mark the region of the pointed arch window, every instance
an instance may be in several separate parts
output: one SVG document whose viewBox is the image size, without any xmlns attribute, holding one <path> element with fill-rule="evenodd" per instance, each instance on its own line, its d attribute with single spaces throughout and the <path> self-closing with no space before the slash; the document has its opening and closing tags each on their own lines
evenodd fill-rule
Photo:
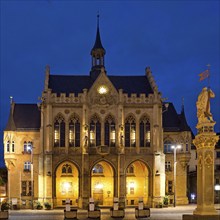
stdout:
<svg viewBox="0 0 220 220">
<path fill-rule="evenodd" d="M 64 117 L 60 114 L 58 114 L 54 121 L 54 147 L 65 147 L 65 122 Z"/>
<path fill-rule="evenodd" d="M 72 115 L 69 121 L 69 147 L 80 147 L 80 124 L 79 117 L 74 114 L 75 115 Z"/>
<path fill-rule="evenodd" d="M 93 169 L 93 171 L 92 169 L 93 174 L 103 174 L 103 166 L 100 164 L 96 164 Z"/>
<path fill-rule="evenodd" d="M 12 141 L 12 152 L 15 152 L 15 143 L 16 142 Z"/>
<path fill-rule="evenodd" d="M 90 146 L 92 147 L 96 146 L 100 146 L 101 144 L 101 126 L 100 119 L 96 116 L 98 115 L 94 115 L 91 119 L 90 124 L 90 129 L 89 133 L 90 132 L 89 136 L 90 140 Z"/>
<path fill-rule="evenodd" d="M 168 140 L 164 142 L 164 153 L 172 153 L 172 147 L 171 149 L 172 144 L 170 140 Z"/>
<path fill-rule="evenodd" d="M 125 147 L 135 147 L 136 145 L 136 127 L 135 118 L 132 116 L 130 116 L 126 118 L 125 123 Z"/>
<path fill-rule="evenodd" d="M 116 136 L 115 123 L 114 118 L 110 115 L 106 118 L 105 123 L 105 145 L 113 147 L 115 147 Z"/>
<path fill-rule="evenodd" d="M 141 118 L 140 123 L 140 147 L 150 147 L 151 138 L 149 137 L 151 136 L 150 129 L 150 121 L 148 117 L 146 116 L 145 116 Z"/>
<path fill-rule="evenodd" d="M 72 174 L 72 169 L 71 165 L 67 164 L 66 164 L 62 166 L 62 174 Z"/>
<path fill-rule="evenodd" d="M 134 167 L 135 166 L 131 165 L 127 168 L 127 173 L 130 174 L 134 174 Z"/>
<path fill-rule="evenodd" d="M 6 148 L 6 152 L 10 152 L 10 141 L 7 141 Z"/>
</svg>

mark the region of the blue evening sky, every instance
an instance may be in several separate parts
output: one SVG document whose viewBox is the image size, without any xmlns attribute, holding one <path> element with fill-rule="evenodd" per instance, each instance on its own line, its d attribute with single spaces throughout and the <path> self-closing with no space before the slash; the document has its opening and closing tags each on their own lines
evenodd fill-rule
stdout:
<svg viewBox="0 0 220 220">
<path fill-rule="evenodd" d="M 185 113 L 189 124 L 196 135 L 196 105 L 197 97 L 203 87 L 207 85 L 207 80 L 200 82 L 198 74 L 205 70 L 207 64 L 211 64 L 211 75 L 210 84 L 217 97 L 211 100 L 211 111 L 216 122 L 215 130 L 220 133 L 220 5 L 220 1 L 209 0 L 161 1 L 71 1 L 36 0 L 24 1 L 0 0 L 1 12 L 1 35 L 0 110 L 0 165 L 3 165 L 3 132 L 8 118 L 10 107 L 10 96 L 13 96 L 15 103 L 35 103 L 39 102 L 38 98 L 42 93 L 44 82 L 44 70 L 47 63 L 51 66 L 51 74 L 89 74 L 91 63 L 90 51 L 94 44 L 96 32 L 96 20 L 97 10 L 100 14 L 100 28 L 102 43 L 106 51 L 105 64 L 108 75 L 144 75 L 146 66 L 150 66 L 157 84 L 164 98 L 168 98 L 168 101 L 173 102 L 179 114 L 181 110 L 182 98 L 184 98 Z"/>
</svg>

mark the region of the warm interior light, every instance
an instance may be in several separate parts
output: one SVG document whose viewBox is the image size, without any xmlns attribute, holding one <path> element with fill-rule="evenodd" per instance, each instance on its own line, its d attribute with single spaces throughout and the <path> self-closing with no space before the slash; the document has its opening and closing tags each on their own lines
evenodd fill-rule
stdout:
<svg viewBox="0 0 220 220">
<path fill-rule="evenodd" d="M 130 182 L 129 186 L 131 187 L 129 188 L 134 188 L 135 185 L 134 182 Z"/>
<path fill-rule="evenodd" d="M 215 188 L 216 191 L 220 191 L 220 185 L 218 184 L 216 184 L 214 188 Z"/>
<path fill-rule="evenodd" d="M 67 191 L 68 191 L 70 187 L 70 183 L 68 182 L 64 182 L 64 184 L 63 185 L 66 190 Z"/>
<path fill-rule="evenodd" d="M 103 184 L 101 183 L 97 183 L 95 186 L 96 189 L 103 189 Z"/>
</svg>

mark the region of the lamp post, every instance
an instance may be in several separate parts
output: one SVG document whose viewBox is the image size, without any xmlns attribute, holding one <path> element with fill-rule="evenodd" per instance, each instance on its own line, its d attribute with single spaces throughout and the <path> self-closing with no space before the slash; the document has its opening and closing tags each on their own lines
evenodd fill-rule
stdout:
<svg viewBox="0 0 220 220">
<path fill-rule="evenodd" d="M 177 165 L 176 156 L 176 150 L 181 148 L 181 145 L 174 145 L 170 147 L 174 150 L 174 207 L 176 207 L 176 163 Z"/>
<path fill-rule="evenodd" d="M 33 199 L 34 195 L 34 191 L 33 186 L 34 188 L 33 175 L 33 147 L 32 143 L 30 147 L 30 145 L 28 145 L 27 150 L 29 151 L 30 149 L 31 153 L 31 207 L 33 211 L 34 208 Z"/>
</svg>

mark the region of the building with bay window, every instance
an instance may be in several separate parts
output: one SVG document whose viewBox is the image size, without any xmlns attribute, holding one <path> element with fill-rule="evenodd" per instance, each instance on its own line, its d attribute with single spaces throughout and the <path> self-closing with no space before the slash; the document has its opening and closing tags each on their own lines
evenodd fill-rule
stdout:
<svg viewBox="0 0 220 220">
<path fill-rule="evenodd" d="M 4 131 L 4 156 L 6 165 L 8 169 L 8 200 L 15 199 L 24 208 L 30 207 L 30 201 L 51 202 L 55 208 L 65 206 L 65 200 L 69 198 L 72 206 L 87 207 L 89 198 L 93 197 L 95 201 L 104 206 L 113 206 L 113 197 L 118 197 L 121 204 L 128 206 L 137 205 L 139 198 L 143 196 L 144 204 L 153 207 L 163 200 L 165 194 L 169 195 L 169 203 L 173 203 L 174 186 L 173 181 L 173 152 L 170 145 L 181 144 L 181 149 L 177 151 L 177 204 L 187 204 L 187 164 L 190 158 L 191 136 L 191 130 L 187 124 L 183 107 L 180 114 L 177 113 L 172 103 L 164 103 L 149 66 L 142 75 L 112 75 L 107 73 L 104 63 L 106 52 L 101 42 L 99 27 L 97 27 L 97 33 L 95 43 L 91 51 L 92 63 L 90 74 L 84 75 L 52 75 L 48 65 L 45 71 L 45 81 L 40 104 L 22 104 L 11 102 L 10 114 L 7 125 Z"/>
</svg>

